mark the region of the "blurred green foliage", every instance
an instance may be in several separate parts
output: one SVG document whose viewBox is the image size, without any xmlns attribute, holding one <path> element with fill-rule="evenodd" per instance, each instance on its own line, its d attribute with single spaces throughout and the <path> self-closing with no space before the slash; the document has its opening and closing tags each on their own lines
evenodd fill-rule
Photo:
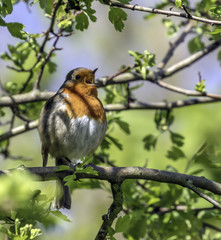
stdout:
<svg viewBox="0 0 221 240">
<path fill-rule="evenodd" d="M 83 165 L 79 165 L 76 171 L 97 174 L 91 167 L 84 168 L 84 164 L 88 162 L 110 166 L 126 166 L 135 165 L 160 168 L 170 171 L 198 175 L 202 174 L 220 182 L 221 132 L 217 131 L 221 118 L 219 107 L 215 106 L 210 110 L 197 107 L 180 112 L 173 110 L 157 110 L 153 113 L 133 112 L 107 113 L 108 127 L 106 136 L 102 144 L 93 156 L 86 158 Z M 122 213 L 108 232 L 110 240 L 126 238 L 130 240 L 147 239 L 165 239 L 169 240 L 182 239 L 208 239 L 215 240 L 221 238 L 221 231 L 219 227 L 221 219 L 220 210 L 216 209 L 209 204 L 204 202 L 200 197 L 188 190 L 176 185 L 139 180 L 128 180 L 123 183 L 124 204 Z M 57 225 L 58 218 L 66 222 L 70 222 L 69 218 L 60 211 L 51 209 L 52 199 L 38 189 L 33 189 L 32 184 L 37 179 L 21 169 L 17 170 L 9 174 L 0 176 L 0 236 L 15 240 L 44 239 L 44 232 Z M 42 40 L 49 32 L 30 34 L 24 31 L 24 24 L 16 22 L 7 22 L 5 17 L 13 13 L 14 4 L 19 4 L 20 1 L 2 0 L 0 4 L 0 26 L 7 28 L 11 35 L 22 41 L 14 45 L 8 43 L 8 50 L 1 54 L 1 59 L 10 63 L 17 74 L 30 74 L 27 81 L 23 78 L 16 78 L 5 83 L 4 90 L 10 95 L 18 94 L 31 91 L 34 85 L 34 77 L 42 70 L 45 63 L 49 73 L 56 72 L 55 53 L 47 59 L 48 53 L 42 50 Z M 55 18 L 56 26 L 60 30 L 59 34 L 70 34 L 78 30 L 83 31 L 89 28 L 91 22 L 97 22 L 96 11 L 93 7 L 94 0 L 64 0 L 57 10 Z M 220 1 L 216 0 L 190 1 L 175 1 L 173 5 L 170 1 L 163 0 L 154 7 L 161 9 L 176 7 L 182 9 L 182 3 L 195 16 L 217 20 L 221 19 Z M 221 39 L 221 26 L 209 26 L 197 21 L 192 30 L 193 36 L 188 40 L 187 47 L 190 54 L 196 53 L 204 48 L 208 41 Z M 119 85 L 110 85 L 104 88 L 105 96 L 104 100 L 105 104 L 122 103 L 126 105 L 130 102 L 136 101 L 135 94 L 144 84 L 138 84 L 132 85 L 124 83 Z M 144 80 L 155 66 L 155 54 L 146 50 L 142 53 L 130 50 L 128 54 L 134 57 L 133 71 L 141 75 Z M 94 179 L 77 181 L 75 172 L 64 179 L 71 190 L 76 191 L 80 189 L 99 189 L 109 193 L 109 189 L 105 183 Z M 117 31 L 123 31 L 128 16 L 127 12 L 119 8 L 110 6 L 107 17 Z M 38 118 L 42 103 L 35 102 L 19 105 L 16 110 L 30 120 Z M 187 23 L 183 21 L 178 22 L 171 18 L 166 17 L 161 20 L 168 37 L 172 37 L 180 31 Z M 54 7 L 58 1 L 46 0 L 35 0 L 31 2 L 25 2 L 34 8 L 38 4 L 48 18 L 52 19 Z M 195 85 L 195 90 L 203 94 L 206 92 L 205 79 Z M 0 145 L 1 154 L 8 153 L 9 141 L 2 141 Z M 5 120 L 9 112 L 4 108 L 0 108 L 0 118 Z M 148 20 L 157 15 L 147 14 L 143 19 Z M 118 2 L 125 4 L 130 3 L 130 0 L 119 0 Z M 60 166 L 59 171 L 70 169 L 66 166 Z M 220 197 L 207 194 L 220 202 Z M 219 50 L 217 59 L 221 63 L 221 54 Z M 187 118 L 192 123 L 187 126 Z M 102 5 L 107 1 L 99 0 Z M 193 119 L 198 117 L 194 124 Z M 217 121 L 213 119 L 215 114 Z M 1 132 L 5 129 L 1 126 Z M 21 143 L 17 143 L 19 148 Z M 200 118 L 205 115 L 204 119 Z"/>
<path fill-rule="evenodd" d="M 21 240 L 30 239 L 34 239 L 41 234 L 41 230 L 38 226 L 44 225 L 44 227 L 48 228 L 55 225 L 57 222 L 57 217 L 67 221 L 66 217 L 64 217 L 60 212 L 57 215 L 55 211 L 51 211 L 51 199 L 48 199 L 46 195 L 41 194 L 41 190 L 36 189 L 32 189 L 33 181 L 39 180 L 37 178 L 24 170 L 22 166 L 9 174 L 2 174 L 0 177 L 0 232 L 6 235 L 11 239 Z"/>
</svg>

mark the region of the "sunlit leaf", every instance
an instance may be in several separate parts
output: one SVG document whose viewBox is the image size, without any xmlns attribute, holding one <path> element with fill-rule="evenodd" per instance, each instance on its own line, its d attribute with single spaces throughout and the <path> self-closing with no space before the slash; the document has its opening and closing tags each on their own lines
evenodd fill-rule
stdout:
<svg viewBox="0 0 221 240">
<path fill-rule="evenodd" d="M 182 7 L 182 0 L 175 0 L 175 3 L 176 7 Z"/>
</svg>

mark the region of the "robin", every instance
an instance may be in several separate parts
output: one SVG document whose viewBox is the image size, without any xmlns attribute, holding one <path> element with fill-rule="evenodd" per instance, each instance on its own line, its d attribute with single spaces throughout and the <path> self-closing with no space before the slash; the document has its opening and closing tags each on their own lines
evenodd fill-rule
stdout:
<svg viewBox="0 0 221 240">
<path fill-rule="evenodd" d="M 98 69 L 92 70 L 81 67 L 72 70 L 67 74 L 66 79 L 63 84 L 54 96 L 49 99 L 45 104 L 41 112 L 39 121 L 38 130 L 42 144 L 42 150 L 43 166 L 47 166 L 48 154 L 50 154 L 56 161 L 56 166 L 66 164 L 68 165 L 89 154 L 93 153 L 103 140 L 107 127 L 106 116 L 103 106 L 97 95 L 97 89 L 94 83 L 95 73 Z M 63 191 L 60 195 L 58 185 L 56 188 L 55 207 L 71 209 L 71 198 L 69 189 L 61 179 L 58 184 L 61 184 Z"/>
</svg>

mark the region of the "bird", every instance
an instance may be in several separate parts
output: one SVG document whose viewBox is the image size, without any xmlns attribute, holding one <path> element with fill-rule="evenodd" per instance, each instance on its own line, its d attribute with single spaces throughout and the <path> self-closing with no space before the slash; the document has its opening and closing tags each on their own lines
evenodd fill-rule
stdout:
<svg viewBox="0 0 221 240">
<path fill-rule="evenodd" d="M 38 131 L 42 145 L 41 151 L 43 162 L 43 167 L 46 167 L 49 155 L 54 158 L 56 166 L 63 165 L 69 165 L 71 163 L 75 163 L 81 158 L 94 152 L 101 143 L 104 138 L 107 127 L 107 122 L 104 108 L 98 96 L 97 88 L 95 84 L 95 74 L 97 68 L 93 70 L 83 67 L 79 67 L 72 70 L 67 74 L 64 82 L 54 96 L 48 99 L 41 111 L 38 126 Z M 64 208 L 71 209 L 71 197 L 69 188 L 65 184 L 63 180 L 59 179 L 56 185 L 56 191 L 54 205 L 57 209 Z"/>
</svg>

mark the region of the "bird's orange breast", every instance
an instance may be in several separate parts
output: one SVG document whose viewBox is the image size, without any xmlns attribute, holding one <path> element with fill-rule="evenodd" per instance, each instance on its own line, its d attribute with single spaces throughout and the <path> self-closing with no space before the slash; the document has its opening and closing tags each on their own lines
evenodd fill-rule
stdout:
<svg viewBox="0 0 221 240">
<path fill-rule="evenodd" d="M 66 107 L 67 111 L 67 112 L 70 118 L 74 118 L 81 117 L 86 115 L 90 118 L 92 118 L 100 122 L 102 122 L 106 121 L 105 110 L 104 112 L 103 106 L 99 99 L 97 97 L 97 91 L 96 86 L 83 83 L 72 84 L 69 83 L 62 91 L 62 92 L 66 97 L 62 100 Z"/>
</svg>

